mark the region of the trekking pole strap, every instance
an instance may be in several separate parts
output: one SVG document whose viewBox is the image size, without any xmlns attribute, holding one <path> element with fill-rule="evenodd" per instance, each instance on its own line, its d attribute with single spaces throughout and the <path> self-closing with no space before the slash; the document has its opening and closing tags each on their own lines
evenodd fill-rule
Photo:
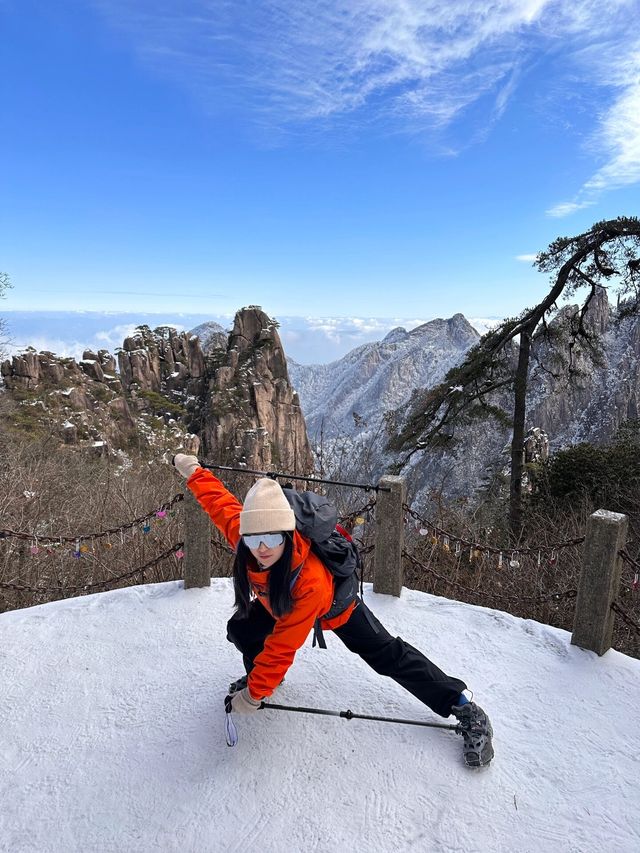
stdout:
<svg viewBox="0 0 640 853">
<path fill-rule="evenodd" d="M 321 715 L 335 716 L 349 720 L 355 719 L 402 724 L 453 730 L 457 732 L 461 731 L 460 724 L 441 723 L 376 716 L 359 714 L 355 713 L 350 710 L 342 711 L 335 711 L 322 709 L 288 706 L 263 702 L 260 705 L 260 709 L 265 709 L 278 710 L 301 713 L 307 713 Z"/>
</svg>

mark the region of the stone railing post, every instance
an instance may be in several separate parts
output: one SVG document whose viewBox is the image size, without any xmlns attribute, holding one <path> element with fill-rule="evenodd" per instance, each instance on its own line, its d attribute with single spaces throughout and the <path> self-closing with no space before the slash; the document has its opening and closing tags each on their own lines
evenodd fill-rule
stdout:
<svg viewBox="0 0 640 853">
<path fill-rule="evenodd" d="M 208 516 L 202 509 L 189 489 L 185 487 L 185 494 L 183 505 L 184 556 L 183 561 L 184 588 L 203 587 L 210 585 L 211 571 L 211 522 Z"/>
<path fill-rule="evenodd" d="M 404 478 L 390 475 L 382 477 L 379 483 L 381 489 L 377 492 L 375 516 L 375 549 L 373 590 L 378 593 L 400 596 L 403 584 L 403 575 L 402 552 L 404 544 L 404 515 L 403 506 L 406 500 L 406 484 Z"/>
<path fill-rule="evenodd" d="M 602 655 L 610 648 L 614 622 L 614 613 L 610 606 L 618 594 L 622 562 L 619 553 L 626 543 L 628 524 L 628 516 L 600 509 L 588 518 L 584 547 L 582 569 L 579 581 L 571 643 Z"/>
</svg>

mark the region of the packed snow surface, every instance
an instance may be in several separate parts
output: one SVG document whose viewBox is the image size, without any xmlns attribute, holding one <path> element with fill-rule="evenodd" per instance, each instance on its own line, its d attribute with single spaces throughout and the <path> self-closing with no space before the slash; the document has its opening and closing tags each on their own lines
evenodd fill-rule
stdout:
<svg viewBox="0 0 640 853">
<path fill-rule="evenodd" d="M 0 850 L 44 853 L 166 851 L 304 851 L 394 853 L 402 851 L 532 851 L 620 853 L 640 850 L 638 715 L 640 704 L 640 662 L 610 650 L 603 658 L 571 646 L 568 633 L 498 612 L 406 590 L 400 599 L 376 595 L 366 587 L 365 598 L 386 626 L 429 654 L 446 672 L 463 677 L 493 719 L 496 756 L 490 767 L 473 770 L 462 765 L 462 739 L 452 731 L 267 710 L 236 719 L 240 741 L 234 749 L 225 746 L 223 700 L 228 682 L 242 673 L 240 654 L 225 640 L 225 624 L 233 607 L 230 581 L 216 578 L 209 589 L 185 591 L 181 582 L 133 587 L 0 615 Z M 273 702 L 381 715 L 442 721 L 392 681 L 376 675 L 329 633 L 327 651 L 305 644 Z"/>
</svg>

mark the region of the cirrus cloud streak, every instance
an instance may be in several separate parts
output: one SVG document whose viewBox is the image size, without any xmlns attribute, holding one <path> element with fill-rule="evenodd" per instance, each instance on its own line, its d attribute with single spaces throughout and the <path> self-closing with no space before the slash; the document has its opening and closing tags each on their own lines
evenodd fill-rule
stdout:
<svg viewBox="0 0 640 853">
<path fill-rule="evenodd" d="M 500 120 L 530 66 L 557 58 L 555 69 L 562 86 L 580 88 L 594 95 L 594 129 L 588 144 L 598 166 L 572 199 L 558 202 L 547 210 L 549 216 L 561 218 L 591 205 L 602 192 L 640 181 L 640 42 L 630 37 L 629 24 L 640 11 L 638 0 L 613 0 L 604 7 L 593 0 L 577 0 L 570 4 L 557 0 L 461 0 L 455 4 L 442 0 L 340 0 L 264 0 L 258 4 L 244 0 L 190 0 L 185 4 L 158 3 L 145 0 L 92 0 L 114 26 L 125 31 L 140 56 L 162 74 L 177 79 L 213 112 L 235 105 L 271 132 L 299 132 L 341 122 L 346 126 L 378 122 L 390 129 L 435 135 L 449 129 L 477 103 L 480 127 L 463 129 L 467 136 L 442 149 L 451 152 L 481 138 L 495 122 Z"/>
</svg>

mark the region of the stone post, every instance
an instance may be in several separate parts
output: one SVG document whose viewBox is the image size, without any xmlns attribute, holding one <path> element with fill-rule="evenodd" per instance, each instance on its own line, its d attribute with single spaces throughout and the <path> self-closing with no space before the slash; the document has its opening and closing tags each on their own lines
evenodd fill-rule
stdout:
<svg viewBox="0 0 640 853">
<path fill-rule="evenodd" d="M 184 555 L 183 561 L 184 589 L 210 586 L 211 570 L 211 522 L 208 515 L 204 512 L 189 489 L 185 487 L 185 494 L 183 505 Z"/>
<path fill-rule="evenodd" d="M 377 493 L 375 517 L 375 527 L 374 592 L 379 593 L 400 596 L 403 584 L 403 574 L 402 553 L 404 542 L 404 513 L 403 506 L 406 500 L 406 483 L 402 477 L 392 476 L 384 476 L 379 483 L 380 489 Z"/>
<path fill-rule="evenodd" d="M 624 515 L 599 509 L 588 518 L 583 555 L 583 561 L 576 602 L 573 631 L 571 643 L 602 655 L 610 648 L 614 621 L 614 613 L 610 606 L 618 594 L 621 570 L 620 550 L 625 547 L 629 519 Z"/>
</svg>

